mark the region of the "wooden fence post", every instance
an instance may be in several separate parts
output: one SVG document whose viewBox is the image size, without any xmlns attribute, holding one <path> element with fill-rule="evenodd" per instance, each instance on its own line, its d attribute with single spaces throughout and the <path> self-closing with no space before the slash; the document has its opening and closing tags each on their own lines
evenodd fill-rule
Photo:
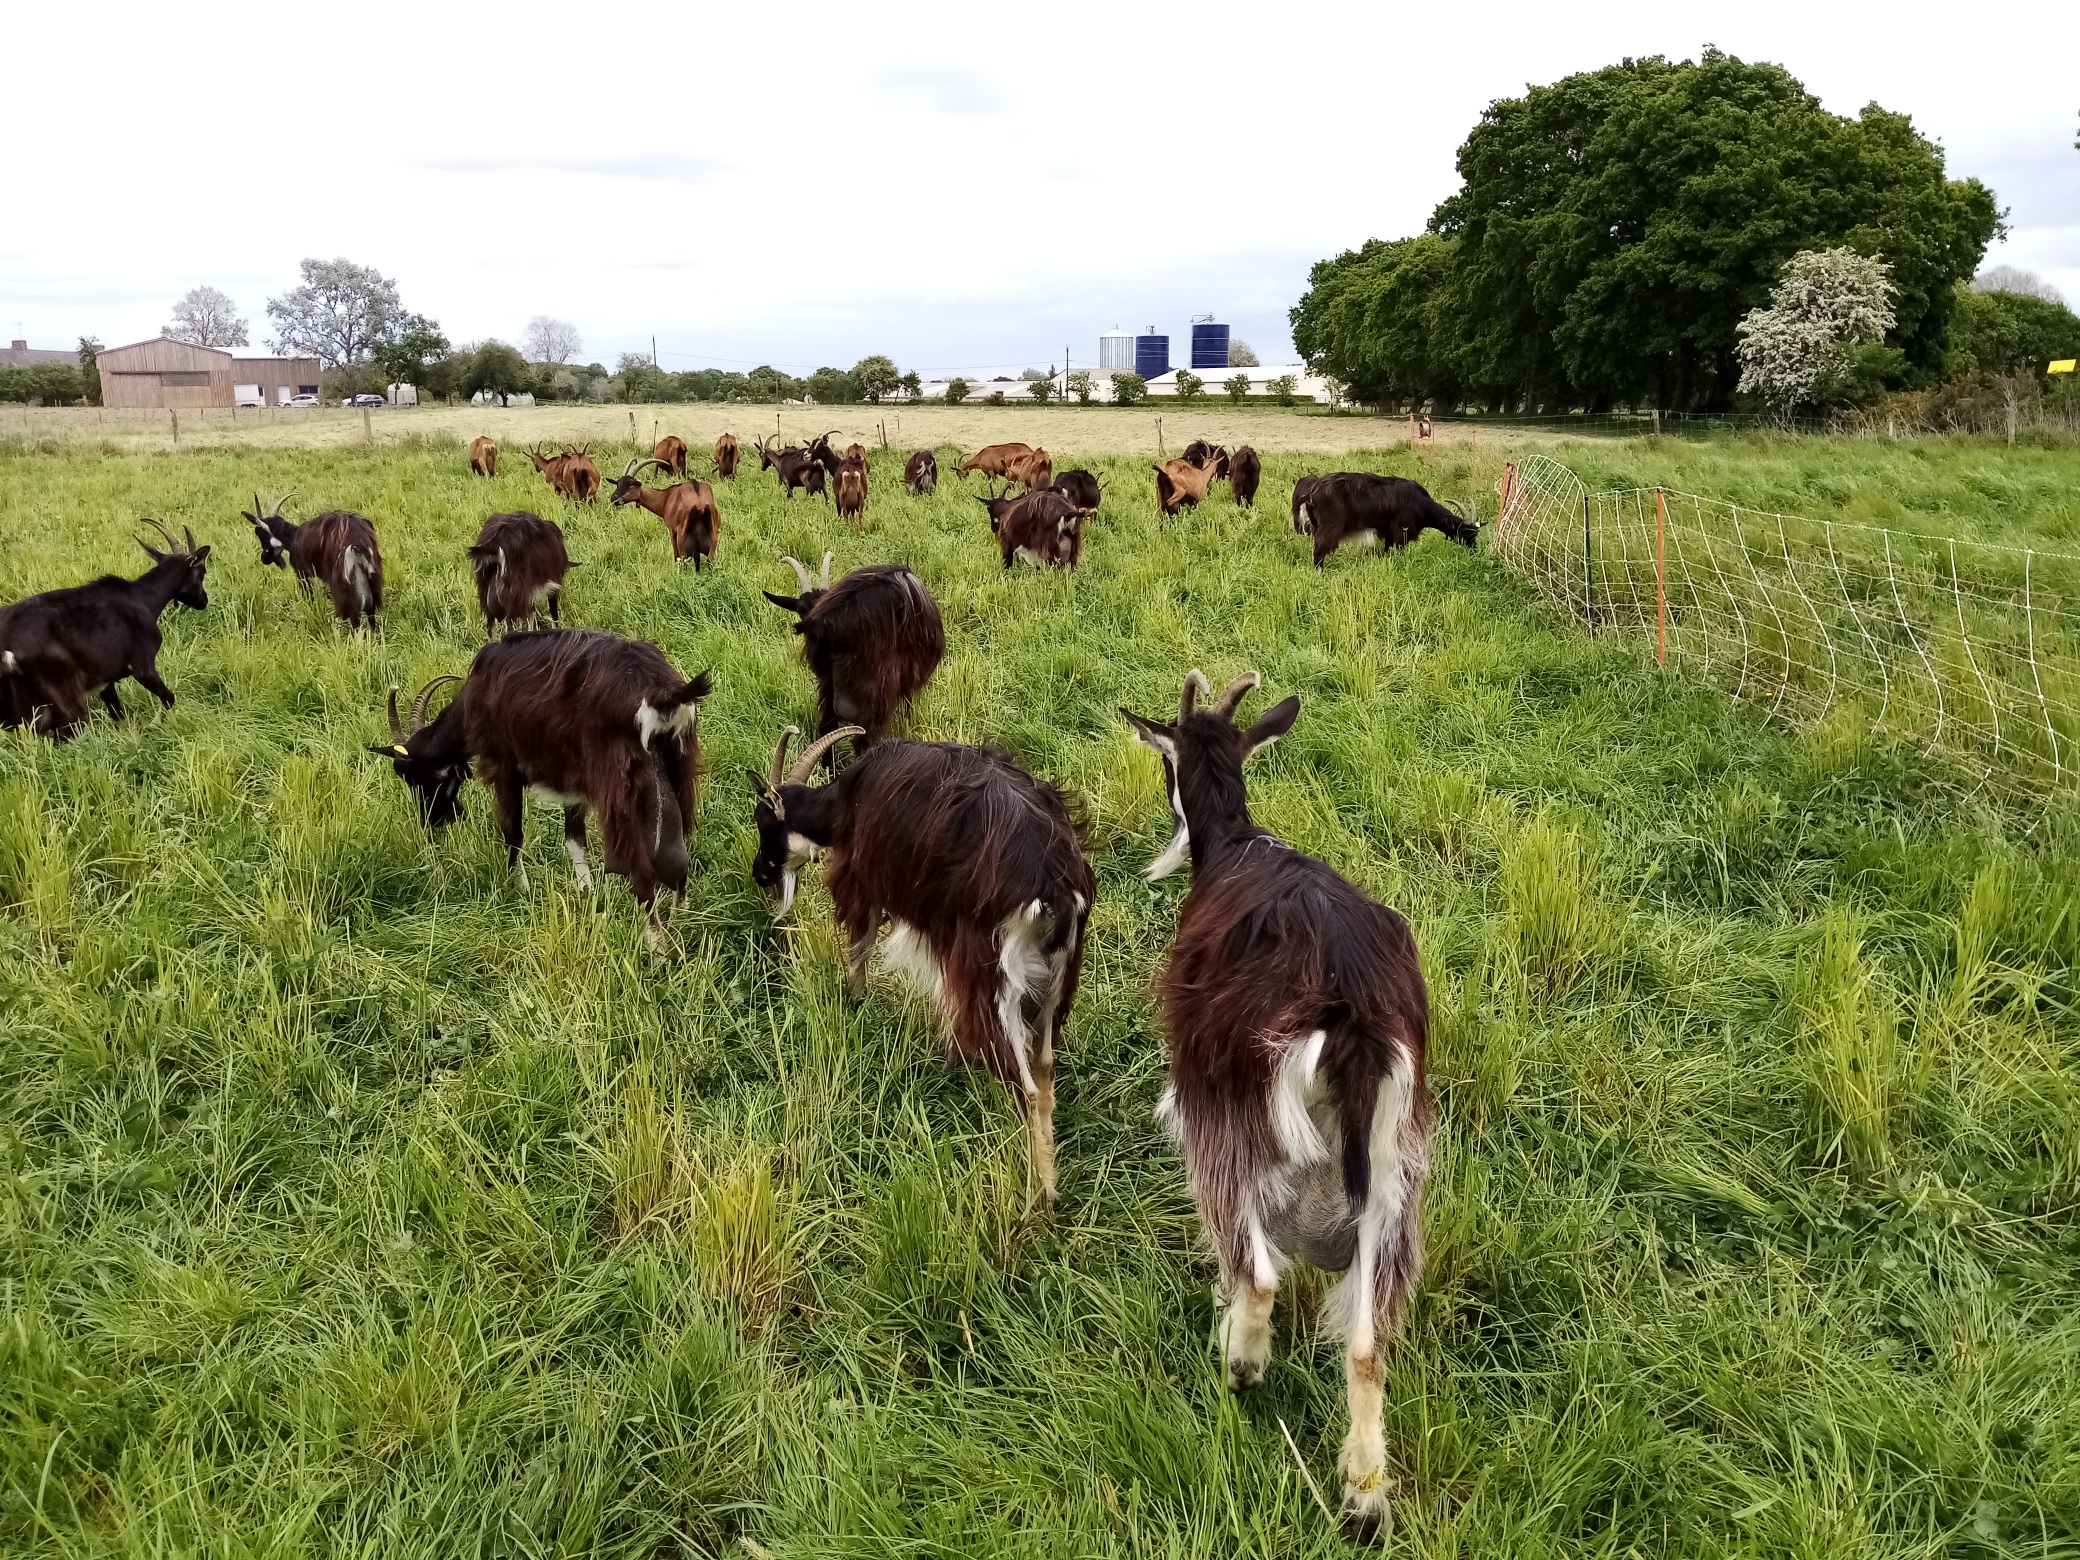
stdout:
<svg viewBox="0 0 2080 1560">
<path fill-rule="evenodd" d="M 173 444 L 177 447 L 179 443 L 180 435 L 177 409 L 169 408 L 169 413 L 171 421 Z"/>
</svg>

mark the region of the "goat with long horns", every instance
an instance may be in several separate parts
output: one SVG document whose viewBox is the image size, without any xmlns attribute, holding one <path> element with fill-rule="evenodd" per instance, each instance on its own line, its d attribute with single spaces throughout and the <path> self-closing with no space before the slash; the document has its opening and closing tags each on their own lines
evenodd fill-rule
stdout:
<svg viewBox="0 0 2080 1560">
<path fill-rule="evenodd" d="M 283 496 L 269 512 L 255 493 L 253 510 L 244 514 L 260 543 L 262 564 L 292 570 L 301 592 L 308 597 L 315 581 L 324 585 L 337 617 L 351 628 L 374 627 L 383 603 L 384 580 L 383 565 L 374 527 L 366 517 L 350 511 L 328 511 L 300 524 L 289 522 L 282 513 L 290 495 Z"/>
<path fill-rule="evenodd" d="M 855 756 L 881 738 L 894 714 L 929 683 L 946 650 L 940 609 L 921 580 L 904 564 L 883 564 L 852 570 L 834 584 L 830 580 L 831 553 L 824 554 L 819 582 L 799 560 L 785 556 L 800 582 L 795 598 L 764 591 L 769 602 L 796 615 L 795 631 L 802 637 L 802 653 L 817 682 L 820 735 L 846 723 L 864 728 L 854 743 Z"/>
<path fill-rule="evenodd" d="M 997 1074 L 1024 1109 L 1030 1141 L 1029 1200 L 1051 1204 L 1057 1185 L 1053 1121 L 1055 1057 L 1078 985 L 1095 879 L 1061 793 L 995 752 L 954 744 L 896 741 L 875 745 L 826 786 L 809 785 L 817 761 L 833 744 L 862 730 L 849 725 L 820 735 L 788 768 L 789 726 L 781 735 L 769 775 L 752 774 L 758 842 L 753 881 L 776 895 L 778 916 L 792 905 L 800 866 L 819 852 L 827 859 L 825 882 L 849 942 L 848 990 L 863 995 L 871 955 L 884 920 L 892 923 L 887 956 L 940 1009 L 952 1052 Z"/>
<path fill-rule="evenodd" d="M 644 486 L 640 472 L 652 465 L 670 471 L 662 462 L 652 458 L 631 460 L 611 492 L 610 503 L 615 506 L 638 504 L 661 519 L 669 535 L 675 561 L 694 560 L 698 572 L 704 559 L 712 567 L 719 548 L 719 513 L 713 487 L 704 480 L 689 478 L 658 490 Z"/>
</svg>

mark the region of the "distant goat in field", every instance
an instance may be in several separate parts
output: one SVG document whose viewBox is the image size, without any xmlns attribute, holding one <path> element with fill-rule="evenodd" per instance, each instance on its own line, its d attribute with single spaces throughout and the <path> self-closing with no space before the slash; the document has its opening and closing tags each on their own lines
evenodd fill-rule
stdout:
<svg viewBox="0 0 2080 1560">
<path fill-rule="evenodd" d="M 938 483 L 938 468 L 935 453 L 927 448 L 913 452 L 906 463 L 903 480 L 906 488 L 913 496 L 929 496 L 935 493 Z"/>
<path fill-rule="evenodd" d="M 383 566 L 373 524 L 360 514 L 344 511 L 324 512 L 299 525 L 285 520 L 282 511 L 286 496 L 269 513 L 255 494 L 254 511 L 244 513 L 260 543 L 262 564 L 291 569 L 306 596 L 315 580 L 324 584 L 337 616 L 350 627 L 374 626 L 383 601 Z"/>
<path fill-rule="evenodd" d="M 655 442 L 651 458 L 671 475 L 683 478 L 687 473 L 688 448 L 685 441 L 674 435 L 667 435 Z"/>
<path fill-rule="evenodd" d="M 713 461 L 716 477 L 727 480 L 734 479 L 739 461 L 739 441 L 735 435 L 727 432 L 718 437 L 714 445 Z"/>
<path fill-rule="evenodd" d="M 160 522 L 147 519 L 168 546 L 164 552 L 139 539 L 154 566 L 136 580 L 108 574 L 84 585 L 43 592 L 0 609 L 0 729 L 25 726 L 64 742 L 88 719 L 89 701 L 97 696 L 113 720 L 126 718 L 116 684 L 125 677 L 134 678 L 170 710 L 176 699 L 156 670 L 162 642 L 159 618 L 174 601 L 197 611 L 209 605 L 204 584 L 210 546 L 197 547 L 190 530 L 177 542 Z"/>
<path fill-rule="evenodd" d="M 803 656 L 817 682 L 820 736 L 842 723 L 864 728 L 854 742 L 855 755 L 881 738 L 893 714 L 927 685 L 944 655 L 945 639 L 940 610 L 920 578 L 900 563 L 854 569 L 833 585 L 829 577 L 831 554 L 824 554 L 820 581 L 813 581 L 806 566 L 791 557 L 782 559 L 794 569 L 800 585 L 796 598 L 764 592 L 771 603 L 796 615 Z"/>
<path fill-rule="evenodd" d="M 1235 450 L 1229 462 L 1229 478 L 1234 499 L 1238 506 L 1253 508 L 1255 497 L 1261 483 L 1262 471 L 1261 459 L 1253 447 L 1245 444 Z"/>
<path fill-rule="evenodd" d="M 1281 1275 L 1295 1257 L 1345 1276 L 1321 1307 L 1326 1322 L 1345 1341 L 1349 1429 L 1339 1460 L 1345 1520 L 1366 1532 L 1388 1515 L 1383 1423 L 1384 1349 L 1394 1338 L 1422 1272 L 1421 1205 L 1429 1161 L 1433 1111 L 1426 1079 L 1428 995 L 1407 921 L 1251 820 L 1242 766 L 1294 725 L 1300 702 L 1290 696 L 1243 730 L 1230 717 L 1260 678 L 1244 673 L 1207 710 L 1194 707 L 1210 686 L 1196 669 L 1187 676 L 1176 722 L 1162 723 L 1124 711 L 1142 741 L 1160 753 L 1176 832 L 1147 875 L 1160 878 L 1190 859 L 1191 881 L 1160 990 L 1171 1072 L 1158 1111 L 1180 1139 L 1193 1198 L 1218 1262 L 1223 1313 L 1218 1330 L 1231 1386 L 1239 1392 L 1262 1381 L 1270 1357 L 1272 1308 Z"/>
<path fill-rule="evenodd" d="M 1009 570 L 1015 558 L 1044 567 L 1074 569 L 1080 560 L 1083 516 L 1076 506 L 1052 487 L 1029 493 L 979 499 L 989 513 L 991 529 L 998 539 L 1003 568 Z"/>
<path fill-rule="evenodd" d="M 987 477 L 1002 479 L 1010 477 L 1012 464 L 1030 457 L 1034 452 L 1032 446 L 1015 442 L 986 446 L 956 465 L 955 475 L 963 479 L 971 471 L 980 471 Z"/>
<path fill-rule="evenodd" d="M 1166 517 L 1173 517 L 1186 508 L 1195 507 L 1204 500 L 1213 482 L 1220 473 L 1220 467 L 1211 461 L 1203 465 L 1195 465 L 1184 459 L 1176 459 L 1155 467 L 1159 511 Z"/>
<path fill-rule="evenodd" d="M 660 489 L 645 488 L 640 477 L 641 468 L 658 462 L 633 459 L 614 487 L 610 501 L 615 506 L 637 503 L 659 517 L 665 524 L 676 561 L 695 560 L 697 573 L 704 559 L 711 568 L 719 548 L 719 514 L 712 485 L 694 478 Z"/>
<path fill-rule="evenodd" d="M 529 512 L 512 512 L 488 516 L 475 545 L 468 549 L 488 636 L 502 623 L 527 628 L 545 613 L 552 624 L 559 621 L 559 604 L 563 578 L 575 565 L 569 560 L 561 528 Z"/>
<path fill-rule="evenodd" d="M 832 479 L 834 501 L 837 515 L 841 519 L 857 520 L 864 516 L 869 491 L 867 470 L 865 462 L 848 456 L 841 461 Z"/>
<path fill-rule="evenodd" d="M 1312 537 L 1315 566 L 1319 567 L 1342 543 L 1380 544 L 1389 551 L 1410 544 L 1426 529 L 1435 529 L 1451 540 L 1470 549 L 1477 545 L 1478 526 L 1453 513 L 1413 480 L 1367 473 L 1337 473 L 1303 480 L 1295 486 L 1292 522 L 1297 533 Z"/>
<path fill-rule="evenodd" d="M 485 435 L 473 438 L 468 447 L 468 457 L 470 469 L 474 475 L 488 478 L 495 477 L 497 472 L 498 446 L 495 441 Z"/>
</svg>

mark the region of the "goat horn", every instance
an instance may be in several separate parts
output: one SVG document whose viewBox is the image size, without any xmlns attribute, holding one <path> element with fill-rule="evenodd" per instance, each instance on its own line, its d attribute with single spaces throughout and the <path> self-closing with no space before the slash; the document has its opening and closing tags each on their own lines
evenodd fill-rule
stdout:
<svg viewBox="0 0 2080 1560">
<path fill-rule="evenodd" d="M 192 555 L 197 548 L 191 527 L 184 525 L 184 534 L 186 551 Z"/>
<path fill-rule="evenodd" d="M 409 735 L 400 718 L 398 708 L 398 689 L 394 684 L 389 691 L 388 700 L 388 719 L 394 745 L 402 746 L 407 740 Z"/>
<path fill-rule="evenodd" d="M 1193 713 L 1197 696 L 1202 693 L 1211 693 L 1210 685 L 1203 672 L 1195 668 L 1188 673 L 1184 683 L 1179 710 L 1178 720 L 1180 724 Z"/>
<path fill-rule="evenodd" d="M 1244 697 L 1261 684 L 1261 673 L 1252 669 L 1240 675 L 1229 684 L 1213 707 L 1215 713 L 1225 718 L 1232 718 L 1234 711 Z"/>
<path fill-rule="evenodd" d="M 797 785 L 806 784 L 810 778 L 815 764 L 829 748 L 841 740 L 864 734 L 864 727 L 847 724 L 821 736 L 801 752 L 788 776 L 787 783 Z"/>
<path fill-rule="evenodd" d="M 798 733 L 798 727 L 789 724 L 782 729 L 776 749 L 768 782 L 769 787 L 776 790 L 783 782 L 790 739 Z"/>
<path fill-rule="evenodd" d="M 784 556 L 781 561 L 791 566 L 797 575 L 801 592 L 805 593 L 815 588 L 810 573 L 800 561 L 790 556 Z"/>
<path fill-rule="evenodd" d="M 829 589 L 829 574 L 833 553 L 827 550 L 822 560 L 821 571 L 820 588 Z"/>
<path fill-rule="evenodd" d="M 148 517 L 141 517 L 143 523 L 147 524 L 154 528 L 165 542 L 170 550 L 178 553 L 181 549 L 181 544 L 159 520 Z"/>
<path fill-rule="evenodd" d="M 450 682 L 460 683 L 463 679 L 455 674 L 444 674 L 432 680 L 421 689 L 412 703 L 409 719 L 410 732 L 415 733 L 426 725 L 426 711 L 432 697 L 442 684 Z"/>
<path fill-rule="evenodd" d="M 642 462 L 637 459 L 631 459 L 622 475 L 622 480 L 626 480 L 635 474 Z"/>
</svg>

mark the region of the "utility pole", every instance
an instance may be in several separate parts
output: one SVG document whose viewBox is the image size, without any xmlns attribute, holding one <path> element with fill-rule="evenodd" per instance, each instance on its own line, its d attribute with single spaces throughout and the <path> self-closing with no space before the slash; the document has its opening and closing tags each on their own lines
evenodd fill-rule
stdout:
<svg viewBox="0 0 2080 1560">
<path fill-rule="evenodd" d="M 653 368 L 658 367 L 658 354 L 655 334 L 652 338 L 653 351 L 652 355 L 653 363 Z"/>
</svg>

